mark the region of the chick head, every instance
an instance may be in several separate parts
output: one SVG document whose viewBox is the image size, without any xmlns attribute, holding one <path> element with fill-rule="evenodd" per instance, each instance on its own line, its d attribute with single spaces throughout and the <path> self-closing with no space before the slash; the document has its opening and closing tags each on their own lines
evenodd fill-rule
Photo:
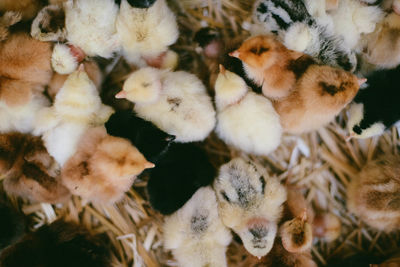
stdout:
<svg viewBox="0 0 400 267">
<path fill-rule="evenodd" d="M 252 68 L 261 70 L 269 68 L 279 60 L 279 56 L 281 52 L 287 50 L 274 36 L 270 35 L 261 35 L 252 37 L 244 42 L 237 50 L 229 54 L 229 55 L 237 58 L 243 61 L 244 64 Z"/>
<path fill-rule="evenodd" d="M 278 223 L 282 215 L 283 205 L 287 197 L 287 193 L 285 187 L 281 185 L 278 179 L 268 176 L 265 170 L 261 167 L 252 162 L 246 162 L 244 159 L 236 158 L 221 166 L 218 178 L 214 181 L 214 186 L 219 204 L 218 205 L 219 213 L 224 224 L 235 231 L 239 235 L 243 242 L 246 249 L 253 255 L 259 257 L 265 256 L 271 249 L 274 243 L 278 228 Z"/>
<path fill-rule="evenodd" d="M 285 222 L 280 229 L 280 233 L 283 245 L 286 250 L 293 253 L 300 253 L 305 251 L 311 248 L 313 236 L 312 229 L 311 225 L 307 221 L 307 216 L 305 210 L 301 216 Z"/>
<path fill-rule="evenodd" d="M 163 71 L 150 67 L 146 67 L 133 72 L 125 82 L 123 86 L 123 90 L 114 97 L 119 98 L 125 98 L 130 101 L 139 104 L 150 104 L 156 102 L 159 98 L 161 93 L 162 87 L 161 75 Z"/>
<path fill-rule="evenodd" d="M 346 140 L 349 141 L 351 138 L 364 139 L 383 134 L 385 128 L 384 124 L 380 122 L 376 122 L 372 124 L 367 123 L 364 119 L 363 104 L 359 103 L 353 103 L 350 107 L 348 116 L 349 118 L 347 125 L 348 131 L 349 131 L 349 135 Z"/>
<path fill-rule="evenodd" d="M 222 109 L 227 106 L 236 103 L 244 97 L 248 90 L 247 84 L 245 82 L 241 77 L 234 73 L 227 70 L 220 64 L 220 72 L 217 78 L 215 85 L 215 90 L 216 96 L 215 94 L 216 104 L 218 109 Z"/>
<path fill-rule="evenodd" d="M 155 166 L 153 163 L 147 161 L 141 153 L 135 147 L 131 145 L 129 141 L 122 138 L 115 137 L 111 136 L 107 136 L 97 145 L 97 149 L 91 160 L 95 164 L 101 169 L 103 169 L 105 173 L 109 173 L 121 177 L 129 178 L 137 175 L 141 173 L 144 169 L 151 168 Z"/>
</svg>

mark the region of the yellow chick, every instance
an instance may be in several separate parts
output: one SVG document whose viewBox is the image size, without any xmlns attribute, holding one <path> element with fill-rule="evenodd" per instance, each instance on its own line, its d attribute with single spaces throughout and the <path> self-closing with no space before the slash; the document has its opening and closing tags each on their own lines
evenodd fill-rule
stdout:
<svg viewBox="0 0 400 267">
<path fill-rule="evenodd" d="M 125 98 L 135 104 L 134 109 L 138 116 L 153 123 L 159 128 L 169 134 L 177 136 L 175 141 L 182 142 L 187 142 L 200 141 L 206 138 L 214 128 L 216 121 L 214 108 L 210 97 L 207 93 L 205 87 L 202 83 L 195 75 L 182 71 L 173 72 L 165 70 L 161 70 L 149 67 L 145 67 L 136 71 L 130 75 L 123 85 L 123 90 L 116 95 L 116 98 Z"/>
<path fill-rule="evenodd" d="M 166 249 L 171 249 L 174 256 L 181 267 L 201 267 L 205 266 L 214 267 L 222 267 L 227 266 L 225 253 L 228 245 L 231 241 L 231 236 L 230 232 L 222 223 L 219 217 L 216 198 L 215 194 L 211 187 L 205 187 L 199 189 L 183 207 L 173 214 L 165 218 L 164 229 L 164 245 Z"/>
<path fill-rule="evenodd" d="M 251 162 L 246 162 L 244 159 L 236 158 L 221 166 L 218 176 L 214 183 L 214 187 L 217 196 L 219 213 L 223 223 L 239 235 L 247 251 L 253 255 L 260 258 L 268 254 L 273 247 L 278 230 L 278 224 L 282 216 L 284 206 L 287 196 L 287 192 L 284 186 L 280 184 L 277 178 L 269 176 L 263 168 Z"/>
<path fill-rule="evenodd" d="M 42 135 L 45 145 L 49 152 L 55 159 L 62 166 L 71 155 L 75 152 L 76 146 L 81 136 L 87 128 L 93 125 L 100 125 L 104 123 L 113 112 L 112 108 L 102 104 L 97 89 L 86 73 L 83 69 L 83 64 L 82 66 L 68 77 L 63 86 L 57 94 L 54 103 L 52 107 L 41 110 L 36 120 L 35 131 L 35 135 Z"/>
<path fill-rule="evenodd" d="M 270 100 L 249 90 L 249 88 L 241 77 L 232 72 L 226 70 L 220 65 L 220 73 L 217 78 L 215 86 L 215 98 L 217 109 L 217 121 L 216 132 L 220 138 L 228 144 L 235 146 L 247 153 L 252 153 L 258 155 L 267 155 L 279 146 L 281 139 L 282 129 L 279 118 Z"/>
<path fill-rule="evenodd" d="M 347 205 L 349 210 L 355 214 L 364 222 L 371 227 L 381 231 L 388 232 L 400 229 L 400 214 L 399 210 L 400 204 L 400 182 L 399 178 L 400 170 L 400 155 L 394 155 L 386 154 L 373 161 L 368 162 L 356 176 L 351 181 L 347 189 Z"/>
<path fill-rule="evenodd" d="M 108 135 L 104 126 L 88 129 L 82 136 L 79 142 L 77 151 L 66 163 L 62 170 L 61 175 L 62 183 L 69 189 L 71 193 L 80 196 L 85 200 L 106 203 L 111 203 L 120 200 L 124 193 L 129 190 L 135 178 L 145 169 L 154 167 L 154 164 L 147 161 L 142 154 L 125 139 Z"/>
<path fill-rule="evenodd" d="M 159 57 L 162 53 L 166 52 L 169 46 L 175 43 L 178 38 L 179 34 L 176 18 L 172 11 L 169 8 L 165 0 L 158 0 L 148 8 L 135 7 L 135 1 L 122 0 L 119 13 L 116 22 L 116 27 L 121 43 L 123 54 L 125 58 L 128 62 L 142 67 L 147 65 L 146 61 Z"/>
</svg>

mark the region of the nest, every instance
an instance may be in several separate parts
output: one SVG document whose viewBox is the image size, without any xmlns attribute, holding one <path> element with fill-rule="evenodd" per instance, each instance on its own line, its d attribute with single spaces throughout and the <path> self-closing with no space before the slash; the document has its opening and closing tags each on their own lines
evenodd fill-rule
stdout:
<svg viewBox="0 0 400 267">
<path fill-rule="evenodd" d="M 213 134 L 204 142 L 204 146 L 216 168 L 234 157 L 240 156 L 254 160 L 267 167 L 269 173 L 278 176 L 283 183 L 296 185 L 302 189 L 307 201 L 317 210 L 331 212 L 341 218 L 342 226 L 341 236 L 335 241 L 328 243 L 321 240 L 314 243 L 312 249 L 314 260 L 320 265 L 326 265 L 332 258 L 345 257 L 358 252 L 367 252 L 382 256 L 389 255 L 399 247 L 399 233 L 386 234 L 371 229 L 346 210 L 346 187 L 352 178 L 366 162 L 383 153 L 398 153 L 399 133 L 395 127 L 379 137 L 365 140 L 353 140 L 347 143 L 344 138 L 346 132 L 344 128 L 346 117 L 344 111 L 336 121 L 318 131 L 298 136 L 284 136 L 280 147 L 268 157 L 253 157 L 227 146 Z M 113 266 L 178 266 L 169 251 L 164 250 L 162 234 L 163 216 L 153 210 L 150 206 L 145 192 L 146 178 L 136 180 L 132 188 L 119 203 L 110 205 L 87 204 L 77 197 L 73 197 L 68 203 L 61 205 L 52 205 L 43 203 L 33 204 L 12 198 L 13 203 L 19 206 L 25 214 L 30 216 L 33 229 L 61 218 L 79 223 L 95 233 L 103 233 L 108 237 L 113 259 Z M 245 28 L 251 12 L 253 1 L 247 0 L 170 0 L 169 4 L 176 13 L 180 27 L 180 39 L 172 48 L 180 54 L 180 68 L 204 77 L 204 63 L 196 52 L 196 47 L 193 41 L 194 33 L 205 25 L 219 28 L 227 40 L 240 36 L 244 38 L 249 35 Z M 234 239 L 228 249 L 227 256 L 230 266 L 251 266 L 249 255 L 244 249 L 240 241 Z"/>
</svg>

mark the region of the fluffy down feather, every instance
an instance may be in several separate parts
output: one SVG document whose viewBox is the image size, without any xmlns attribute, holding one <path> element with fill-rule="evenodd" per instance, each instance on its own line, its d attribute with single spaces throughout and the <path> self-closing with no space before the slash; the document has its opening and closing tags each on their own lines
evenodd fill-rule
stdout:
<svg viewBox="0 0 400 267">
<path fill-rule="evenodd" d="M 385 154 L 373 161 L 367 163 L 357 175 L 353 177 L 347 191 L 347 201 L 348 209 L 355 214 L 368 225 L 380 231 L 388 232 L 398 230 L 400 226 L 400 215 L 399 211 L 400 203 L 400 198 L 399 194 L 400 188 L 400 182 L 399 178 L 400 168 L 400 155 L 395 155 Z"/>
<path fill-rule="evenodd" d="M 201 267 L 205 266 L 214 267 L 222 267 L 227 266 L 225 252 L 231 240 L 230 231 L 223 225 L 219 217 L 217 203 L 215 194 L 211 187 L 200 188 L 184 206 L 176 212 L 170 216 L 166 217 L 164 225 L 164 245 L 166 249 L 171 249 L 175 258 L 178 260 L 179 266 L 186 267 Z"/>
<path fill-rule="evenodd" d="M 109 251 L 100 238 L 100 237 L 91 235 L 87 230 L 74 223 L 57 220 L 51 224 L 43 226 L 35 232 L 27 234 L 21 241 L 8 248 L 1 254 L 0 261 L 2 267 L 18 267 L 22 266 L 39 267 L 51 267 L 55 266 L 62 267 L 68 267 L 72 266 L 81 267 L 86 266 L 107 267 L 111 266 L 111 256 Z"/>
<path fill-rule="evenodd" d="M 11 11 L 7 11 L 1 16 L 0 17 L 0 42 L 6 40 L 9 34 L 9 27 L 17 23 L 21 20 L 21 14 L 17 12 Z"/>
<path fill-rule="evenodd" d="M 108 136 L 104 127 L 96 127 L 86 131 L 79 142 L 77 151 L 66 163 L 62 170 L 61 176 L 63 184 L 70 190 L 72 194 L 79 195 L 84 199 L 90 201 L 106 203 L 111 203 L 120 200 L 124 193 L 129 190 L 135 178 L 145 169 L 154 167 L 154 164 L 147 161 L 141 153 L 126 140 L 116 137 Z"/>
<path fill-rule="evenodd" d="M 216 93 L 217 113 L 217 121 L 216 132 L 220 138 L 228 144 L 234 145 L 247 153 L 252 153 L 258 155 L 267 155 L 279 146 L 282 132 L 279 117 L 272 105 L 272 103 L 266 98 L 253 92 L 249 92 L 246 84 L 239 76 L 231 72 L 223 70 L 218 76 L 215 88 Z"/>
<path fill-rule="evenodd" d="M 55 71 L 60 74 L 69 74 L 76 70 L 79 62 L 77 60 L 71 53 L 69 46 L 68 46 L 64 44 L 56 44 L 53 49 L 52 58 L 51 57 L 52 66 Z"/>
<path fill-rule="evenodd" d="M 74 72 L 68 77 L 63 86 L 57 94 L 53 106 L 42 110 L 38 115 L 35 127 L 35 134 L 41 134 L 49 153 L 55 158 L 58 163 L 62 166 L 75 151 L 79 139 L 86 129 L 92 125 L 101 125 L 106 121 L 113 111 L 111 108 L 102 104 L 97 89 L 84 70 L 79 70 Z"/>
<path fill-rule="evenodd" d="M 45 7 L 41 10 L 33 21 L 31 27 L 31 36 L 36 39 L 44 42 L 48 41 L 61 42 L 65 41 L 66 37 L 65 20 L 65 14 L 63 9 L 61 5 L 50 5 Z"/>
<path fill-rule="evenodd" d="M 116 33 L 115 22 L 118 11 L 118 7 L 113 0 L 69 0 L 64 4 L 65 14 L 65 21 L 67 33 L 67 40 L 72 44 L 80 48 L 89 56 L 99 56 L 109 58 L 119 49 L 119 41 Z"/>
<path fill-rule="evenodd" d="M 70 195 L 68 190 L 60 184 L 59 174 L 60 168 L 53 158 L 49 155 L 40 137 L 36 137 L 19 133 L 10 133 L 0 135 L 0 171 L 4 176 L 5 179 L 3 183 L 5 191 L 9 194 L 26 198 L 34 202 L 41 202 L 56 203 L 66 201 Z"/>
<path fill-rule="evenodd" d="M 206 138 L 213 129 L 216 121 L 215 116 L 215 111 L 211 99 L 207 94 L 205 86 L 202 83 L 195 75 L 182 71 L 175 72 L 163 71 L 153 68 L 147 67 L 134 72 L 125 82 L 123 89 L 116 97 L 125 98 L 135 103 L 134 109 L 139 116 L 154 123 L 158 127 L 169 134 L 176 136 L 176 141 L 181 142 L 185 142 L 200 141 Z"/>
<path fill-rule="evenodd" d="M 146 65 L 142 58 L 153 58 L 166 51 L 169 46 L 176 42 L 179 34 L 178 28 L 175 15 L 169 8 L 165 0 L 157 0 L 150 8 L 135 8 L 129 5 L 128 0 L 122 0 L 116 23 L 116 27 L 122 46 L 124 56 L 128 62 L 142 66 Z"/>
<path fill-rule="evenodd" d="M 236 158 L 221 166 L 218 177 L 214 183 L 214 188 L 217 196 L 219 213 L 224 224 L 235 231 L 240 237 L 246 249 L 253 255 L 259 257 L 265 256 L 273 247 L 278 229 L 278 224 L 281 219 L 283 210 L 283 205 L 286 200 L 287 194 L 285 187 L 280 184 L 277 178 L 268 176 L 265 169 L 251 162 L 247 162 L 240 158 Z"/>
</svg>

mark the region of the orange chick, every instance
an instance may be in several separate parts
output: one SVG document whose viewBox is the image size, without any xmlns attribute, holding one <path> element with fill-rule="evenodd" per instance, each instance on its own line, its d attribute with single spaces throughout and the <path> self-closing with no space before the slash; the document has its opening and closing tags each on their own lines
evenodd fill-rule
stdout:
<svg viewBox="0 0 400 267">
<path fill-rule="evenodd" d="M 63 184 L 74 194 L 80 196 L 85 200 L 106 203 L 111 203 L 120 200 L 124 193 L 129 190 L 135 178 L 145 169 L 154 167 L 154 164 L 147 161 L 142 154 L 125 139 L 108 135 L 104 127 L 95 127 L 86 131 L 79 142 L 77 151 L 65 164 L 62 170 L 61 175 Z"/>
</svg>

